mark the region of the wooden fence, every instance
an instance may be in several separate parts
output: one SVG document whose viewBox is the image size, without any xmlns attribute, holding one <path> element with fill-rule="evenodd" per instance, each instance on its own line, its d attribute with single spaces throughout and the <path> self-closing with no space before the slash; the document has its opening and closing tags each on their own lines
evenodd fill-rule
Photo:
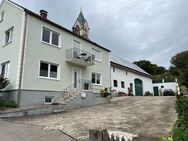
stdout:
<svg viewBox="0 0 188 141">
<path fill-rule="evenodd" d="M 111 135 L 110 136 L 107 130 L 97 131 L 99 130 L 89 130 L 89 141 L 126 141 L 125 139 L 125 137 L 121 137 L 121 138 L 118 136 L 115 137 L 113 134 Z M 128 140 L 127 141 L 132 141 L 130 139 Z"/>
</svg>

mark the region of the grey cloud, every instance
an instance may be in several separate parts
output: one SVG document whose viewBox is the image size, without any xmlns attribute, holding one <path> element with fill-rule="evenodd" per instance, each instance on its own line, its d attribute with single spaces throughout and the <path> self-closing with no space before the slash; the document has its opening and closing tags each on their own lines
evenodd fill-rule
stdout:
<svg viewBox="0 0 188 141">
<path fill-rule="evenodd" d="M 49 13 L 49 18 L 54 21 L 60 24 L 69 29 L 71 29 L 79 13 L 80 7 L 82 7 L 84 14 L 88 21 L 91 31 L 91 39 L 96 42 L 110 49 L 115 56 L 120 56 L 131 61 L 141 60 L 146 59 L 151 61 L 154 63 L 168 67 L 170 63 L 171 56 L 175 55 L 176 53 L 184 50 L 188 50 L 188 8 L 187 10 L 188 1 L 186 0 L 142 0 L 118 0 L 114 1 L 104 0 L 60 0 L 55 0 L 55 2 L 51 0 L 42 0 L 38 1 L 28 0 L 13 0 L 16 2 L 28 8 L 37 12 L 41 9 L 46 9 Z"/>
</svg>

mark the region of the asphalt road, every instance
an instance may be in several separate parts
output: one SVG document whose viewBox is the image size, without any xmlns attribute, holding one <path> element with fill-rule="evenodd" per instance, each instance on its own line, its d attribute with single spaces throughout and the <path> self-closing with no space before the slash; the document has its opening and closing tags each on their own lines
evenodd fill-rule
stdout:
<svg viewBox="0 0 188 141">
<path fill-rule="evenodd" d="M 79 109 L 63 113 L 51 115 L 35 116 L 19 118 L 11 119 L 14 121 L 18 121 L 27 124 L 31 124 L 45 126 L 47 127 L 44 129 L 52 129 L 56 128 L 60 129 L 81 141 L 87 140 L 88 136 L 88 129 L 107 129 L 112 132 L 124 132 L 134 134 L 139 136 L 145 141 L 149 140 L 150 141 L 155 138 L 159 138 L 166 135 L 170 133 L 173 125 L 176 119 L 175 104 L 176 97 L 123 97 L 111 100 L 113 101 L 109 104 L 101 105 L 87 108 Z"/>
<path fill-rule="evenodd" d="M 20 123 L 11 122 L 2 120 L 0 120 L 0 141 L 75 141 L 61 132 L 56 130 L 43 130 L 43 128 L 42 126 L 32 125 L 28 125 Z"/>
</svg>

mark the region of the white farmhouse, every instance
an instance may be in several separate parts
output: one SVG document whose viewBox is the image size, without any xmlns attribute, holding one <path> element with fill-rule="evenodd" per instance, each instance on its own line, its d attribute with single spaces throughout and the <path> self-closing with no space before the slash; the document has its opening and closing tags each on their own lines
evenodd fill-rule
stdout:
<svg viewBox="0 0 188 141">
<path fill-rule="evenodd" d="M 112 56 L 111 59 L 111 87 L 113 91 L 119 92 L 123 92 L 127 94 L 130 92 L 131 92 L 136 96 L 142 96 L 148 91 L 151 93 L 153 93 L 152 79 L 150 74 L 149 74 L 142 69 L 136 65 L 130 62 L 119 57 Z"/>
<path fill-rule="evenodd" d="M 9 100 L 14 100 L 21 106 L 40 105 L 46 103 L 51 103 L 56 100 L 67 97 L 78 95 L 78 92 L 83 92 L 89 95 L 100 92 L 100 89 L 106 87 L 110 87 L 110 50 L 107 49 L 89 39 L 89 28 L 87 21 L 84 17 L 82 11 L 79 15 L 73 27 L 73 32 L 56 23 L 48 19 L 48 12 L 41 10 L 39 15 L 9 0 L 2 0 L 0 7 L 0 74 L 9 79 L 10 83 L 6 90 L 6 95 Z"/>
</svg>

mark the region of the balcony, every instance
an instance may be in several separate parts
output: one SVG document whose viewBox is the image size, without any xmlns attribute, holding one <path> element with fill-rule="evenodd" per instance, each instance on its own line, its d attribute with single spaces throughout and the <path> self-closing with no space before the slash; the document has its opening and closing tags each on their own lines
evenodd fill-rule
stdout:
<svg viewBox="0 0 188 141">
<path fill-rule="evenodd" d="M 78 65 L 86 67 L 84 66 L 91 66 L 95 64 L 94 62 L 95 58 L 96 57 L 92 54 L 88 52 L 81 50 L 78 48 L 73 48 L 66 50 L 66 52 L 67 62 Z"/>
</svg>

